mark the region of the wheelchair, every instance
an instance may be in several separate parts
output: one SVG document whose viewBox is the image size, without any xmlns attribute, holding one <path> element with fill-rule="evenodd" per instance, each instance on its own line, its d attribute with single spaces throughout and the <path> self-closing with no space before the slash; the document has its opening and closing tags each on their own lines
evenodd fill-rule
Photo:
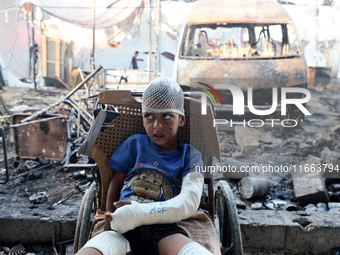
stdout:
<svg viewBox="0 0 340 255">
<path fill-rule="evenodd" d="M 93 171 L 95 179 L 83 197 L 78 215 L 74 241 L 74 254 L 78 251 L 89 239 L 103 230 L 105 219 L 105 206 L 108 187 L 115 171 L 107 163 L 110 157 L 118 146 L 131 135 L 138 133 L 145 134 L 141 111 L 141 100 L 142 92 L 132 92 L 128 90 L 107 90 L 99 94 L 97 108 L 95 112 L 95 118 L 86 139 L 78 153 L 88 156 L 96 162 L 97 166 Z M 243 254 L 242 241 L 238 216 L 231 189 L 226 181 L 220 180 L 215 184 L 212 173 L 205 173 L 204 188 L 199 210 L 195 215 L 179 223 L 188 233 L 190 238 L 204 246 L 215 254 L 232 254 L 239 255 Z M 179 129 L 178 138 L 181 142 L 189 143 L 201 152 L 205 167 L 211 165 L 213 157 L 220 158 L 220 152 L 217 131 L 213 124 L 214 117 L 212 107 L 207 103 L 207 115 L 201 115 L 201 102 L 193 98 L 189 98 L 190 92 L 184 92 L 185 100 L 184 105 L 187 124 Z"/>
</svg>

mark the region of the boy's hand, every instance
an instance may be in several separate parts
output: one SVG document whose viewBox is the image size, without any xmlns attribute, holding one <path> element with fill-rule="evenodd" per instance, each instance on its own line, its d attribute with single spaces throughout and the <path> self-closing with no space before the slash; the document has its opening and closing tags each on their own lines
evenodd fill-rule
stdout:
<svg viewBox="0 0 340 255">
<path fill-rule="evenodd" d="M 111 223 L 112 219 L 112 213 L 109 211 L 108 210 L 105 214 L 105 223 L 104 228 L 106 231 L 109 227 Z M 129 200 L 122 200 L 120 201 L 114 202 L 113 205 L 117 208 L 121 207 L 128 204 L 131 204 L 131 201 Z"/>
<path fill-rule="evenodd" d="M 114 202 L 113 205 L 117 208 L 121 207 L 128 204 L 131 204 L 131 201 L 129 200 L 122 200 L 120 201 Z"/>
<path fill-rule="evenodd" d="M 107 230 L 109 227 L 112 220 L 112 216 L 110 211 L 108 211 L 104 214 L 105 216 L 105 221 L 104 230 Z"/>
<path fill-rule="evenodd" d="M 140 208 L 140 204 L 138 202 L 127 200 L 124 200 L 113 203 L 113 204 L 116 208 L 115 212 L 111 214 L 112 218 L 112 220 L 110 224 L 112 230 L 114 230 L 121 234 L 122 234 L 137 227 L 138 226 L 134 215 L 136 211 L 139 211 L 143 208 Z M 128 205 L 129 206 L 124 206 L 124 205 Z"/>
</svg>

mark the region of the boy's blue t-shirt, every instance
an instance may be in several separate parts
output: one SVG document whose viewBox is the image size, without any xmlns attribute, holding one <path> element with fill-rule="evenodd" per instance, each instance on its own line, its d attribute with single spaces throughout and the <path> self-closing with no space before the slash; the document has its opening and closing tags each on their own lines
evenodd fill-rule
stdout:
<svg viewBox="0 0 340 255">
<path fill-rule="evenodd" d="M 200 152 L 188 144 L 179 142 L 179 150 L 169 153 L 165 150 L 161 150 L 147 135 L 137 134 L 131 136 L 118 147 L 109 160 L 108 165 L 120 172 L 126 174 L 123 187 L 121 193 L 120 200 L 129 200 L 141 202 L 164 201 L 178 195 L 181 189 L 182 181 L 183 177 L 190 172 L 195 171 L 195 166 L 202 166 L 203 163 Z"/>
</svg>

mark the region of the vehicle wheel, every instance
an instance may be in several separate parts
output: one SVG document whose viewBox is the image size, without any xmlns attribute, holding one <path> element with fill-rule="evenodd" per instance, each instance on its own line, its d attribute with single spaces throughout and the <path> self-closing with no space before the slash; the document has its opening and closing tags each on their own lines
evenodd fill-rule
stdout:
<svg viewBox="0 0 340 255">
<path fill-rule="evenodd" d="M 241 234 L 237 211 L 234 201 L 233 195 L 231 189 L 226 181 L 220 181 L 216 183 L 215 195 L 216 217 L 216 224 L 215 224 L 219 238 L 220 242 L 221 252 L 223 255 L 227 254 L 242 255 L 243 253 Z"/>
<path fill-rule="evenodd" d="M 75 253 L 84 246 L 88 239 L 90 231 L 91 225 L 91 213 L 93 213 L 93 205 L 95 197 L 96 186 L 96 182 L 92 182 L 92 183 L 85 193 L 84 197 L 83 197 L 78 215 L 75 233 L 73 252 Z"/>
</svg>

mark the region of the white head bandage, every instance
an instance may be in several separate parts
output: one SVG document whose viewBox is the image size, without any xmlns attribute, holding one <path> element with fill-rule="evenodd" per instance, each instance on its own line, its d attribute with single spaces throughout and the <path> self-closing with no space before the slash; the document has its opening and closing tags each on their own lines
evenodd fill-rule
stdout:
<svg viewBox="0 0 340 255">
<path fill-rule="evenodd" d="M 171 79 L 164 76 L 160 76 L 152 81 L 146 89 L 143 94 L 142 101 L 142 113 L 146 112 L 151 113 L 159 113 L 172 112 L 177 113 L 184 116 L 184 97 L 183 92 L 181 88 L 177 82 Z"/>
</svg>

